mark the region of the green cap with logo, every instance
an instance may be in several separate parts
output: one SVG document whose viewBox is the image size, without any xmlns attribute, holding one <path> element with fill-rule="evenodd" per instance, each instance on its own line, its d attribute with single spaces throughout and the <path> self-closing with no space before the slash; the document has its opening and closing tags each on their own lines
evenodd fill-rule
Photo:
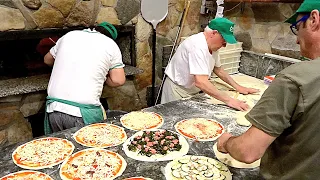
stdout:
<svg viewBox="0 0 320 180">
<path fill-rule="evenodd" d="M 103 22 L 97 25 L 100 26 L 107 30 L 115 41 L 116 37 L 117 39 L 118 34 L 116 28 L 111 24 L 107 22 Z"/>
<path fill-rule="evenodd" d="M 285 21 L 285 22 L 293 24 L 294 23 L 295 23 L 299 13 L 308 13 L 312 11 L 313 10 L 319 10 L 320 12 L 320 0 L 304 0 L 304 1 L 299 8 L 295 13 L 295 14 Z"/>
<path fill-rule="evenodd" d="M 208 27 L 213 30 L 217 30 L 222 36 L 226 42 L 230 44 L 234 44 L 238 42 L 237 41 L 233 33 L 234 27 L 234 23 L 231 21 L 225 18 L 216 18 L 214 19 L 213 19 L 209 22 Z"/>
</svg>

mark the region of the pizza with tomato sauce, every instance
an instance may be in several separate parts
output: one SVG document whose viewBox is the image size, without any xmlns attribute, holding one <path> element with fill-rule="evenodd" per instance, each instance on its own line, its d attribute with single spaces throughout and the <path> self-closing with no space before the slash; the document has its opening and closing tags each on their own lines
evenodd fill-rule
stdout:
<svg viewBox="0 0 320 180">
<path fill-rule="evenodd" d="M 149 178 L 139 177 L 132 177 L 123 179 L 124 180 L 153 180 Z"/>
<path fill-rule="evenodd" d="M 134 111 L 127 114 L 126 114 L 120 118 L 121 124 L 128 129 L 137 131 L 155 129 L 159 128 L 163 125 L 164 121 L 162 117 L 159 114 L 152 112 Z"/>
<path fill-rule="evenodd" d="M 67 157 L 71 155 L 74 149 L 74 145 L 69 140 L 53 137 L 45 137 L 47 138 L 42 138 L 31 141 L 24 144 L 18 147 L 12 154 L 12 158 L 14 163 L 18 166 L 25 169 L 42 169 L 52 167 L 63 162 Z"/>
<path fill-rule="evenodd" d="M 111 124 L 103 123 L 99 123 L 95 124 L 92 124 L 84 127 L 77 131 L 73 136 L 76 142 L 84 146 L 89 147 L 104 148 L 114 146 L 116 146 L 123 143 L 127 138 L 127 136 L 124 130 L 124 128 Z"/>
<path fill-rule="evenodd" d="M 215 140 L 223 134 L 225 130 L 223 126 L 218 122 L 214 120 L 210 119 L 198 118 L 192 118 L 194 119 L 189 119 L 183 120 L 178 122 L 175 126 L 176 131 L 182 135 L 187 138 L 192 139 L 199 141 L 213 141 Z"/>
<path fill-rule="evenodd" d="M 53 180 L 50 176 L 41 172 L 35 171 L 17 171 L 19 172 L 12 173 L 1 178 L 0 180 Z"/>
<path fill-rule="evenodd" d="M 62 180 L 81 180 L 85 179 L 96 180 L 112 180 L 121 175 L 126 168 L 127 164 L 124 158 L 118 154 L 114 152 L 103 149 L 95 148 L 90 148 L 78 152 L 72 155 L 62 163 L 60 170 L 60 176 Z"/>
</svg>

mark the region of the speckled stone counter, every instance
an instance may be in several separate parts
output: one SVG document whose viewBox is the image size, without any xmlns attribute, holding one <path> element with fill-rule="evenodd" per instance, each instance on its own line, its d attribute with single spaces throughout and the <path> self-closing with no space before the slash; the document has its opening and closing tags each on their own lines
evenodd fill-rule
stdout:
<svg viewBox="0 0 320 180">
<path fill-rule="evenodd" d="M 47 88 L 50 76 L 50 74 L 42 74 L 44 75 L 32 76 L 28 77 L 11 79 L 5 80 L 0 81 L 0 97 L 4 97 L 12 95 L 16 95 L 34 92 L 45 90 Z M 126 76 L 129 76 L 139 74 L 143 72 L 143 70 L 139 69 L 139 68 L 127 65 L 124 68 Z"/>
<path fill-rule="evenodd" d="M 236 124 L 235 119 L 230 115 L 236 111 L 222 105 L 216 105 L 206 104 L 204 96 L 199 95 L 190 99 L 177 101 L 144 109 L 144 111 L 149 111 L 156 112 L 162 115 L 165 121 L 162 129 L 174 130 L 174 124 L 183 119 L 197 117 L 211 118 L 216 120 L 223 124 L 227 131 L 235 135 L 238 135 L 244 132 L 249 128 L 245 127 L 242 127 Z M 165 180 L 164 169 L 168 161 L 160 162 L 147 162 L 137 161 L 127 157 L 122 150 L 122 145 L 119 146 L 108 148 L 107 149 L 118 153 L 124 157 L 128 164 L 126 169 L 121 177 L 116 180 L 120 180 L 126 177 L 137 176 L 142 176 L 151 178 L 155 180 Z M 0 149 L 0 177 L 16 171 L 23 170 L 15 165 L 11 159 L 11 155 L 15 148 L 24 143 L 21 143 Z M 209 157 L 215 158 L 213 151 L 213 144 L 216 142 L 197 142 L 188 140 L 190 147 L 188 154 L 193 155 L 203 155 Z M 248 179 L 262 179 L 259 175 L 259 168 L 249 169 L 240 169 L 228 167 L 233 174 L 233 180 Z M 57 133 L 53 134 L 50 136 L 65 138 L 72 141 L 76 147 L 74 152 L 76 152 L 85 148 L 81 145 L 77 144 L 72 137 L 73 133 L 77 131 L 77 127 Z M 48 174 L 55 179 L 60 179 L 59 174 L 59 165 L 52 168 L 39 170 Z M 107 121 L 122 126 L 118 119 L 121 117 L 115 117 Z M 126 130 L 128 137 L 134 134 L 134 131 Z"/>
</svg>

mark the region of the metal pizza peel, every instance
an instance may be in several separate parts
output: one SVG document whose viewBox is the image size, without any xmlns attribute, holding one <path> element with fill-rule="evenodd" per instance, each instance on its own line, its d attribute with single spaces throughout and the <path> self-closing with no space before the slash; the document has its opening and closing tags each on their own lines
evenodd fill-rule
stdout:
<svg viewBox="0 0 320 180">
<path fill-rule="evenodd" d="M 164 20 L 168 13 L 168 0 L 141 0 L 141 13 L 143 18 L 148 22 L 152 24 L 153 28 L 153 36 L 152 43 L 153 41 L 152 52 L 153 56 L 152 65 L 152 81 L 151 104 L 154 105 L 155 99 L 155 66 L 156 42 L 156 28 L 158 24 L 159 23 L 163 20 Z"/>
</svg>

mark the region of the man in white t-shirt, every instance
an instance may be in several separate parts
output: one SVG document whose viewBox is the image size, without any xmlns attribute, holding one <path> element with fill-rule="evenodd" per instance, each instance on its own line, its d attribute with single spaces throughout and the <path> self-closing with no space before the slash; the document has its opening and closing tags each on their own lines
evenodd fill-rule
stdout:
<svg viewBox="0 0 320 180">
<path fill-rule="evenodd" d="M 212 71 L 221 79 L 236 89 L 239 93 L 248 94 L 258 92 L 257 89 L 243 87 L 238 84 L 231 78 L 229 74 L 224 71 L 221 65 L 217 51 L 222 47 L 226 47 L 226 42 L 233 44 L 237 42 L 233 34 L 234 23 L 225 18 L 217 18 L 210 21 L 210 22 L 203 32 L 191 36 L 186 39 L 180 44 L 170 62 L 166 68 L 165 73 L 167 77 L 164 82 L 161 100 L 161 103 L 165 103 L 176 100 L 188 97 L 202 91 L 236 109 L 243 111 L 247 110 L 248 106 L 245 102 L 232 98 L 216 89 L 214 85 L 209 81 Z"/>
<path fill-rule="evenodd" d="M 124 65 L 122 61 L 122 56 L 119 48 L 114 40 L 117 38 L 117 31 L 114 26 L 106 22 L 104 22 L 92 29 L 78 30 L 72 31 L 61 37 L 57 42 L 55 46 L 51 48 L 44 58 L 45 63 L 53 67 L 49 83 L 47 90 L 48 94 L 46 105 L 45 130 L 46 134 L 77 126 L 81 127 L 85 125 L 103 121 L 105 113 L 99 99 L 101 95 L 104 83 L 112 87 L 122 86 L 125 82 Z"/>
</svg>

